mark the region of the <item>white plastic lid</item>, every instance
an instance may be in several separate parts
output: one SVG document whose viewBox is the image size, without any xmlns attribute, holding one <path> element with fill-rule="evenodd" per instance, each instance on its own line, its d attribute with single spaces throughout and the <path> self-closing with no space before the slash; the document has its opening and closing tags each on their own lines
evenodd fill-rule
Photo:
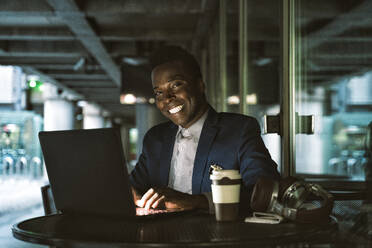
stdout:
<svg viewBox="0 0 372 248">
<path fill-rule="evenodd" d="M 232 180 L 237 179 L 241 179 L 241 175 L 239 174 L 239 170 L 213 170 L 211 176 L 210 174 L 210 179 L 213 180 L 219 180 L 225 177 L 226 177 Z"/>
</svg>

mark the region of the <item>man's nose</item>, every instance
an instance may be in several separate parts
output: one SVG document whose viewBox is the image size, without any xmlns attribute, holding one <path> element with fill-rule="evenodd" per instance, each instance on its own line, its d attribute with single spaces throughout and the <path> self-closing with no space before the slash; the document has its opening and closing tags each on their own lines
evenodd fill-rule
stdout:
<svg viewBox="0 0 372 248">
<path fill-rule="evenodd" d="M 164 100 L 167 102 L 169 102 L 175 99 L 175 95 L 172 91 L 168 90 L 169 91 L 165 91 L 164 96 Z"/>
</svg>

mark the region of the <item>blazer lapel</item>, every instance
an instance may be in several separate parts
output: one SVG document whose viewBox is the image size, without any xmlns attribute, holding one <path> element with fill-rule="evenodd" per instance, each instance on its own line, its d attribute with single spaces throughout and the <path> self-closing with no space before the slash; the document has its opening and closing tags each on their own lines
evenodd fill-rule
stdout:
<svg viewBox="0 0 372 248">
<path fill-rule="evenodd" d="M 163 144 L 162 146 L 160 160 L 160 170 L 159 174 L 160 182 L 162 186 L 167 186 L 168 184 L 171 161 L 173 153 L 173 149 L 176 135 L 178 130 L 177 126 L 171 123 L 170 126 L 169 134 L 164 136 Z"/>
<path fill-rule="evenodd" d="M 207 168 L 207 161 L 210 149 L 218 130 L 216 123 L 217 123 L 217 113 L 211 106 L 206 120 L 202 129 L 196 154 L 195 159 L 193 172 L 192 183 L 192 194 L 201 194 L 201 189 L 203 177 Z"/>
</svg>

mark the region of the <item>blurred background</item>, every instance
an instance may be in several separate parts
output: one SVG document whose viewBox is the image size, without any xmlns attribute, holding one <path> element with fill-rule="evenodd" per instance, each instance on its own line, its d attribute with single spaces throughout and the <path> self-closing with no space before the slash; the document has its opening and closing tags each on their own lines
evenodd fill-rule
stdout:
<svg viewBox="0 0 372 248">
<path fill-rule="evenodd" d="M 129 172 L 133 169 L 141 149 L 142 138 L 150 127 L 165 120 L 154 106 L 148 61 L 149 54 L 162 45 L 179 45 L 193 53 L 201 65 L 209 102 L 216 110 L 240 113 L 256 117 L 261 125 L 263 138 L 282 175 L 295 175 L 307 179 L 324 180 L 334 188 L 364 189 L 367 158 L 369 124 L 372 120 L 372 17 L 372 0 L 283 1 L 269 0 L 256 1 L 250 0 L 231 1 L 223 0 L 83 0 L 1 0 L 0 5 L 0 245 L 6 247 L 34 247 L 11 238 L 10 229 L 11 224 L 31 216 L 43 215 L 40 186 L 49 184 L 37 135 L 39 131 L 111 127 L 120 127 Z"/>
</svg>

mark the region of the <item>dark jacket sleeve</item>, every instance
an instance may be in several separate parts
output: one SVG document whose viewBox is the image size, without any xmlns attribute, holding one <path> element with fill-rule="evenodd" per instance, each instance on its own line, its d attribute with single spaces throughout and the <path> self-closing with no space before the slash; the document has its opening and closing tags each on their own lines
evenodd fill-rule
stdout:
<svg viewBox="0 0 372 248">
<path fill-rule="evenodd" d="M 279 179 L 280 176 L 277 170 L 277 165 L 272 159 L 262 139 L 259 125 L 256 119 L 250 117 L 241 131 L 240 145 L 238 155 L 241 176 L 243 181 L 241 195 L 241 207 L 245 210 L 250 210 L 250 201 L 253 188 L 259 177 L 266 177 L 274 179 Z"/>
<path fill-rule="evenodd" d="M 129 177 L 129 180 L 132 187 L 135 188 L 138 193 L 142 195 L 150 186 L 148 169 L 147 168 L 148 150 L 147 143 L 148 145 L 147 139 L 148 141 L 148 132 L 143 139 L 142 153 L 141 153 L 138 161 L 135 167 L 132 171 Z"/>
</svg>

